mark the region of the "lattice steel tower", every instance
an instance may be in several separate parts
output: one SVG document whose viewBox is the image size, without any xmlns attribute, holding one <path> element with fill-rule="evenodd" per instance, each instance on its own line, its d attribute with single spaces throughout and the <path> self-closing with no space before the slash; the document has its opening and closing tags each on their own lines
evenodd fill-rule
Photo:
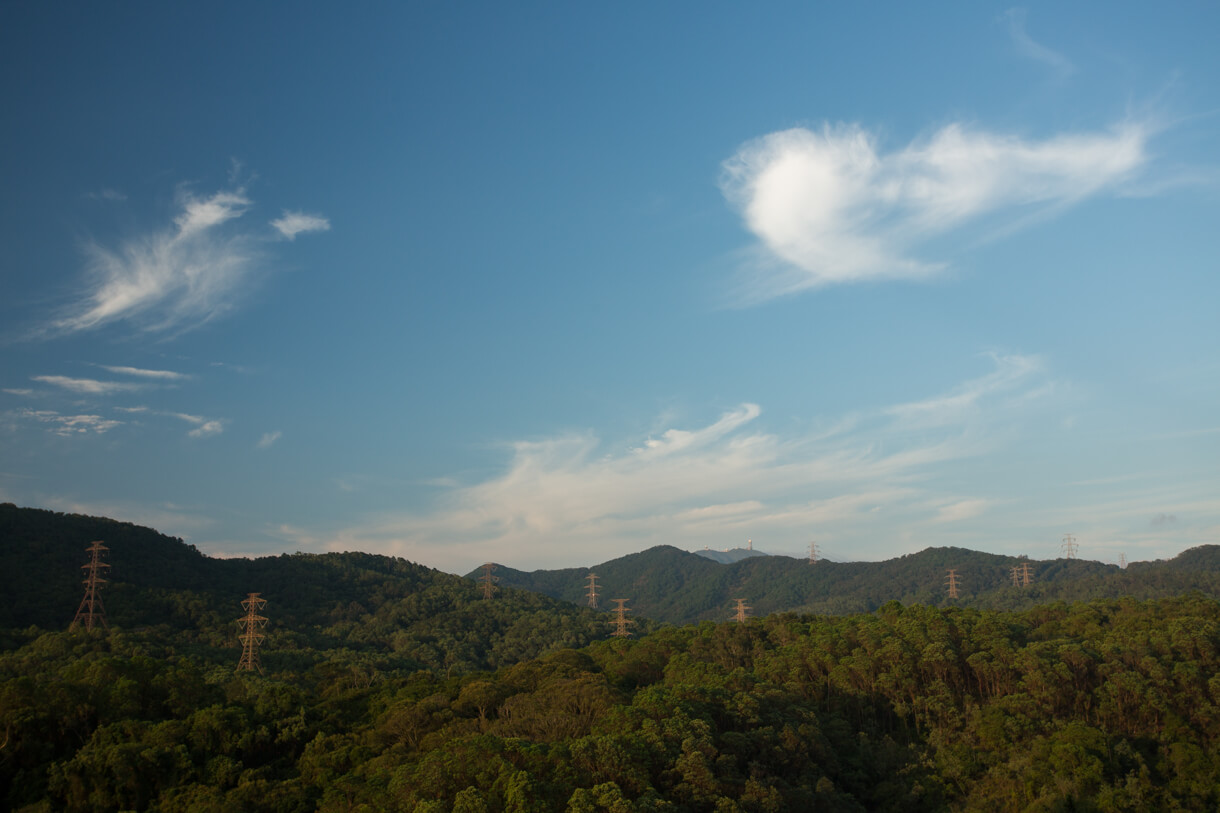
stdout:
<svg viewBox="0 0 1220 813">
<path fill-rule="evenodd" d="M 611 635 L 615 637 L 628 637 L 632 634 L 627 627 L 635 622 L 627 618 L 626 613 L 631 611 L 623 605 L 630 599 L 610 599 L 616 605 L 613 611 L 615 614 L 615 619 L 609 623 L 615 628 Z"/>
<path fill-rule="evenodd" d="M 495 583 L 500 579 L 492 574 L 496 567 L 495 563 L 487 562 L 482 567 L 484 574 L 477 580 L 482 586 L 482 595 L 483 599 L 488 600 L 492 598 L 496 589 Z"/>
<path fill-rule="evenodd" d="M 87 550 L 90 554 L 90 561 L 81 567 L 86 571 L 85 586 L 85 594 L 69 629 L 73 630 L 82 623 L 87 630 L 92 630 L 95 624 L 108 629 L 103 604 L 98 591 L 108 581 L 102 577 L 101 571 L 111 566 L 101 560 L 102 555 L 110 549 L 100 541 L 93 541 Z"/>
<path fill-rule="evenodd" d="M 958 588 L 959 587 L 958 576 L 955 569 L 949 569 L 946 581 L 948 592 L 948 597 L 952 599 L 956 599 L 959 597 Z"/>
<path fill-rule="evenodd" d="M 1061 546 L 1065 558 L 1069 560 L 1074 559 L 1078 546 L 1075 537 L 1069 533 L 1064 536 Z"/>
<path fill-rule="evenodd" d="M 267 601 L 261 598 L 259 593 L 249 593 L 247 598 L 241 601 L 242 608 L 246 610 L 246 615 L 237 622 L 243 625 L 244 633 L 238 636 L 243 645 L 243 652 L 236 671 L 258 671 L 261 675 L 262 671 L 258 656 L 258 647 L 266 636 L 259 631 L 266 625 L 268 619 L 258 614 L 261 609 L 266 605 Z"/>
<path fill-rule="evenodd" d="M 587 598 L 589 607 L 594 609 L 598 608 L 597 575 L 591 572 L 587 577 Z"/>
<path fill-rule="evenodd" d="M 735 613 L 732 619 L 738 623 L 744 623 L 748 617 L 748 611 L 752 608 L 745 604 L 745 599 L 738 598 L 733 600 L 736 602 Z"/>
<path fill-rule="evenodd" d="M 810 564 L 816 564 L 819 560 L 819 546 L 815 541 L 811 541 L 809 547 L 809 558 L 808 560 Z"/>
</svg>

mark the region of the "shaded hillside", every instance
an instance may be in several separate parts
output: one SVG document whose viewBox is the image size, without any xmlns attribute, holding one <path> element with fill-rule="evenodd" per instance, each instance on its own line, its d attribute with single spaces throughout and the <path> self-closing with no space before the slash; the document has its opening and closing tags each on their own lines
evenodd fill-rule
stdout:
<svg viewBox="0 0 1220 813">
<path fill-rule="evenodd" d="M 1192 549 L 1167 562 L 1136 563 L 1123 570 L 1116 566 L 1082 560 L 1031 560 L 948 547 L 930 549 L 882 562 L 841 563 L 824 560 L 814 564 L 787 556 L 757 556 L 724 565 L 666 545 L 583 569 L 524 572 L 501 566 L 496 572 L 504 585 L 532 590 L 578 604 L 585 604 L 585 577 L 596 571 L 604 599 L 621 596 L 638 615 L 676 624 L 729 619 L 735 599 L 744 598 L 756 616 L 785 611 L 840 615 L 872 611 L 892 600 L 936 606 L 972 606 L 1011 610 L 1024 609 L 1046 601 L 1121 597 L 1153 598 L 1197 591 L 1220 598 L 1220 545 Z M 1028 565 L 1033 584 L 1026 587 L 1013 587 L 1012 568 Z M 955 569 L 959 583 L 959 598 L 949 599 L 946 587 L 947 570 Z"/>
<path fill-rule="evenodd" d="M 470 581 L 396 558 L 361 553 L 297 554 L 250 559 L 213 559 L 175 538 L 139 526 L 103 518 L 64 514 L 0 504 L 0 587 L 7 600 L 0 604 L 0 628 L 67 629 L 83 596 L 82 569 L 90 541 L 101 540 L 110 548 L 108 580 L 101 594 L 111 626 L 129 629 L 162 625 L 188 634 L 189 639 L 206 646 L 236 647 L 236 620 L 242 613 L 239 601 L 252 591 L 267 599 L 269 657 L 274 661 L 276 651 L 349 649 L 393 657 L 402 666 L 492 668 L 563 646 L 580 646 L 608 634 L 606 617 L 535 593 L 505 589 L 492 601 L 483 601 Z"/>
</svg>

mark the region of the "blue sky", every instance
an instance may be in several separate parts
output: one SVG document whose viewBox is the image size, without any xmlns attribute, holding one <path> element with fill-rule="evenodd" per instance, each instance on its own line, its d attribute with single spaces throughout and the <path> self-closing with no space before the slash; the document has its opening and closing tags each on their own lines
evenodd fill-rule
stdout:
<svg viewBox="0 0 1220 813">
<path fill-rule="evenodd" d="M 524 569 L 586 565 L 662 543 L 802 555 L 813 540 L 830 559 L 875 561 L 942 544 L 1052 559 L 1069 531 L 1086 559 L 1156 559 L 1220 539 L 1220 62 L 1215 4 L 749 4 L 653 4 L 6 4 L 0 8 L 0 75 L 8 125 L 1 129 L 0 500 L 146 523 L 219 556 L 354 549 L 388 553 L 459 573 L 490 559 Z"/>
</svg>

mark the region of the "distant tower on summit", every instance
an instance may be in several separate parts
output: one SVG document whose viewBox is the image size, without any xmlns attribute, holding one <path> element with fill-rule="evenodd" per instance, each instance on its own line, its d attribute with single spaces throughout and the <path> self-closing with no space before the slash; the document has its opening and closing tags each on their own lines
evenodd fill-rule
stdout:
<svg viewBox="0 0 1220 813">
<path fill-rule="evenodd" d="M 752 539 L 748 539 L 747 542 L 747 550 L 753 551 L 752 550 Z"/>
<path fill-rule="evenodd" d="M 1075 558 L 1078 546 L 1076 539 L 1073 535 L 1069 533 L 1064 536 L 1061 547 L 1065 559 L 1071 560 Z"/>
<path fill-rule="evenodd" d="M 815 541 L 811 541 L 809 548 L 809 564 L 817 564 L 819 557 L 819 546 Z"/>
</svg>

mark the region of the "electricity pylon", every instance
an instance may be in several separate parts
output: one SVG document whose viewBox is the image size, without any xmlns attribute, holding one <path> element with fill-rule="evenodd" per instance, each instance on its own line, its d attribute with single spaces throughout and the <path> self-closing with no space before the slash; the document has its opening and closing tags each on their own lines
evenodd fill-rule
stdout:
<svg viewBox="0 0 1220 813">
<path fill-rule="evenodd" d="M 809 558 L 808 560 L 810 564 L 816 564 L 819 560 L 819 547 L 817 543 L 811 540 L 809 548 Z"/>
<path fill-rule="evenodd" d="M 587 577 L 587 598 L 589 607 L 595 609 L 598 607 L 598 597 L 596 580 L 598 576 L 594 573 L 590 573 Z"/>
<path fill-rule="evenodd" d="M 1076 553 L 1078 546 L 1075 537 L 1069 533 L 1064 536 L 1061 546 L 1061 549 L 1064 554 L 1064 558 L 1070 560 L 1075 558 Z"/>
<path fill-rule="evenodd" d="M 748 617 L 748 610 L 753 609 L 745 604 L 745 599 L 738 598 L 734 600 L 736 604 L 735 613 L 732 620 L 736 621 L 738 623 L 744 623 Z"/>
<path fill-rule="evenodd" d="M 611 635 L 615 637 L 629 637 L 631 634 L 627 627 L 635 622 L 627 618 L 625 614 L 631 610 L 624 606 L 629 599 L 618 598 L 610 600 L 616 605 L 613 611 L 615 614 L 615 619 L 609 623 L 615 628 Z"/>
<path fill-rule="evenodd" d="M 1020 586 L 1027 587 L 1032 583 L 1032 576 L 1029 563 L 1026 562 L 1022 564 L 1021 571 L 1022 582 Z"/>
<path fill-rule="evenodd" d="M 496 568 L 495 563 L 487 562 L 482 567 L 484 573 L 478 580 L 482 587 L 482 595 L 485 600 L 492 598 L 496 588 L 494 583 L 500 579 L 491 574 Z"/>
<path fill-rule="evenodd" d="M 239 637 L 243 645 L 243 652 L 236 671 L 258 671 L 261 675 L 262 671 L 258 656 L 258 647 L 266 636 L 259 631 L 266 625 L 268 619 L 258 614 L 261 609 L 266 605 L 267 601 L 261 598 L 259 593 L 249 593 L 247 598 L 241 601 L 241 605 L 246 611 L 246 615 L 237 622 L 243 626 L 243 632 Z"/>
<path fill-rule="evenodd" d="M 82 623 L 87 630 L 92 630 L 95 624 L 108 629 L 103 604 L 98 591 L 108 581 L 102 577 L 101 571 L 111 566 L 101 560 L 102 554 L 110 549 L 100 541 L 93 541 L 87 550 L 90 554 L 90 561 L 81 567 L 86 571 L 84 596 L 69 629 L 73 630 Z"/>
<path fill-rule="evenodd" d="M 952 599 L 956 599 L 959 597 L 958 590 L 959 585 L 958 576 L 955 569 L 949 569 L 946 581 L 948 589 L 948 597 Z"/>
</svg>

